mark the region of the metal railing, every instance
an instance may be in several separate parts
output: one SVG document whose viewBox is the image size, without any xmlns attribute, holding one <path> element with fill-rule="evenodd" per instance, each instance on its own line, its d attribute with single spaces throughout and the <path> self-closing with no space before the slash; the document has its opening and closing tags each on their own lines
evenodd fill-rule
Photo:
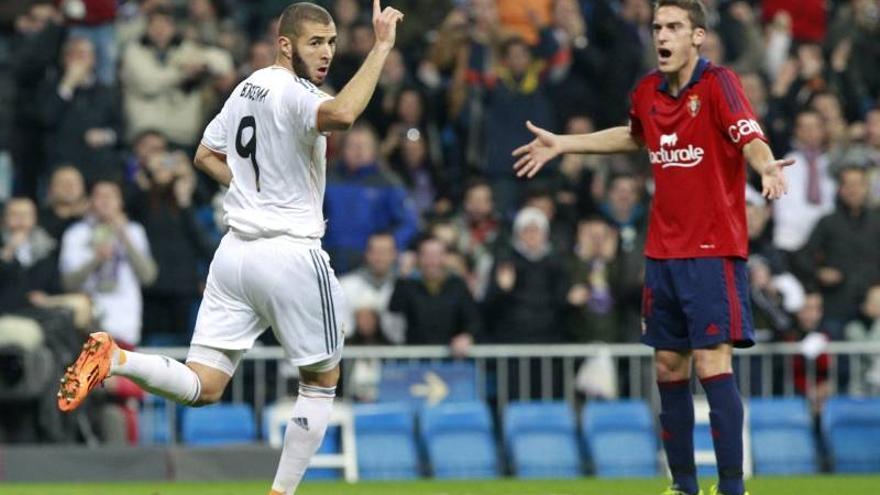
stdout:
<svg viewBox="0 0 880 495">
<path fill-rule="evenodd" d="M 659 401 L 655 386 L 656 376 L 653 364 L 653 349 L 640 344 L 557 344 L 551 345 L 478 345 L 473 347 L 467 359 L 474 363 L 477 373 L 477 392 L 500 413 L 511 400 L 563 400 L 577 405 L 585 399 L 576 382 L 577 372 L 584 363 L 597 359 L 610 360 L 612 370 L 620 397 L 643 398 L 656 405 Z M 828 344 L 820 361 L 804 358 L 799 343 L 761 344 L 749 349 L 735 351 L 734 368 L 741 393 L 747 397 L 850 394 L 855 395 L 880 395 L 880 387 L 866 379 L 866 372 L 874 365 L 880 373 L 880 342 L 833 342 Z M 257 347 L 247 352 L 223 400 L 252 403 L 259 425 L 265 407 L 276 400 L 294 395 L 299 371 L 287 362 L 281 347 Z M 446 346 L 385 346 L 365 347 L 347 346 L 343 352 L 343 377 L 340 389 L 340 399 L 356 402 L 355 389 L 349 385 L 357 361 L 388 363 L 441 363 L 453 360 Z M 159 353 L 182 360 L 186 358 L 188 348 L 143 348 L 143 352 Z M 168 412 L 173 442 L 176 423 L 175 408 L 169 403 Z M 701 387 L 694 385 L 695 393 L 701 393 Z"/>
</svg>

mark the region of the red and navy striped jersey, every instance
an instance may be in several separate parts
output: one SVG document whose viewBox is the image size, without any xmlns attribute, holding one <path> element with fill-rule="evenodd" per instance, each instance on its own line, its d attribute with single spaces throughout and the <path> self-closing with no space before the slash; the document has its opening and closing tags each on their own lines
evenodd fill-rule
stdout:
<svg viewBox="0 0 880 495">
<path fill-rule="evenodd" d="M 746 173 L 742 147 L 753 139 L 766 140 L 736 75 L 727 68 L 716 66 L 701 58 L 690 81 L 675 98 L 669 93 L 666 79 L 659 71 L 653 72 L 642 79 L 631 94 L 630 126 L 632 135 L 648 150 L 655 184 L 655 193 L 651 210 L 645 255 L 652 258 L 664 259 L 730 256 L 748 258 L 748 242 L 744 196 Z"/>
</svg>

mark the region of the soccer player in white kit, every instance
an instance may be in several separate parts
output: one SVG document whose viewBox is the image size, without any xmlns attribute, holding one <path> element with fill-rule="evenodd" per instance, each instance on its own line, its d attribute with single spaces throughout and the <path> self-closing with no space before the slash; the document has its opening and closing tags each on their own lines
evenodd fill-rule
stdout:
<svg viewBox="0 0 880 495">
<path fill-rule="evenodd" d="M 59 409 L 69 412 L 80 405 L 91 389 L 110 375 L 127 376 L 149 391 L 192 407 L 218 402 L 241 358 L 265 329 L 271 326 L 291 362 L 300 368 L 299 395 L 285 433 L 284 445 L 271 495 L 293 494 L 323 437 L 330 417 L 338 378 L 345 322 L 344 297 L 320 243 L 325 227 L 322 211 L 326 166 L 326 132 L 348 129 L 365 108 L 374 91 L 388 53 L 394 46 L 397 24 L 404 14 L 373 0 L 374 47 L 350 82 L 333 99 L 316 87 L 324 81 L 335 51 L 336 29 L 330 14 L 323 8 L 307 2 L 292 4 L 280 16 L 276 64 L 256 72 L 239 84 L 206 129 L 195 158 L 195 165 L 229 189 L 224 202 L 229 228 L 213 258 L 186 365 L 163 356 L 120 350 L 106 332 L 93 332 L 76 362 L 66 369 L 58 395 Z"/>
</svg>

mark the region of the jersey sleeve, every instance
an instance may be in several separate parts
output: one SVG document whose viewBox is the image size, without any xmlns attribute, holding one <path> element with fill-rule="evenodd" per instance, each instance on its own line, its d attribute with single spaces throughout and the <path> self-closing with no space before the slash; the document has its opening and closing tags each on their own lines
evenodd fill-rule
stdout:
<svg viewBox="0 0 880 495">
<path fill-rule="evenodd" d="M 227 130 L 228 120 L 227 113 L 228 101 L 222 108 L 220 112 L 210 121 L 203 134 L 201 144 L 210 149 L 218 153 L 227 154 Z"/>
<path fill-rule="evenodd" d="M 642 123 L 638 113 L 638 86 L 630 95 L 629 126 L 631 136 L 637 140 L 640 144 L 644 145 L 645 140 L 644 135 L 644 131 Z"/>
<path fill-rule="evenodd" d="M 741 149 L 748 143 L 754 139 L 767 140 L 756 118 L 753 110 L 745 94 L 739 79 L 733 72 L 725 68 L 718 68 L 714 79 L 712 88 L 716 122 L 726 139 L 733 143 L 737 148 Z"/>
<path fill-rule="evenodd" d="M 317 117 L 318 109 L 321 103 L 332 98 L 309 82 L 298 77 L 296 83 L 289 86 L 285 93 L 284 104 L 286 110 L 291 120 L 295 127 L 303 130 L 305 135 L 317 130 Z"/>
</svg>

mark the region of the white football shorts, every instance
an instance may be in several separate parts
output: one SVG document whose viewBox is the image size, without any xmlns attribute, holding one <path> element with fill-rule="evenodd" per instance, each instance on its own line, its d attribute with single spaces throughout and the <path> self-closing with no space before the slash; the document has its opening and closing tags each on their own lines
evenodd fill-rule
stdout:
<svg viewBox="0 0 880 495">
<path fill-rule="evenodd" d="M 210 266 L 206 287 L 199 310 L 192 345 L 224 350 L 248 350 L 267 327 L 271 327 L 293 365 L 303 367 L 316 364 L 322 371 L 334 367 L 339 361 L 345 337 L 344 321 L 346 312 L 344 295 L 319 241 L 282 236 L 267 238 L 248 239 L 231 232 L 224 236 Z"/>
</svg>

